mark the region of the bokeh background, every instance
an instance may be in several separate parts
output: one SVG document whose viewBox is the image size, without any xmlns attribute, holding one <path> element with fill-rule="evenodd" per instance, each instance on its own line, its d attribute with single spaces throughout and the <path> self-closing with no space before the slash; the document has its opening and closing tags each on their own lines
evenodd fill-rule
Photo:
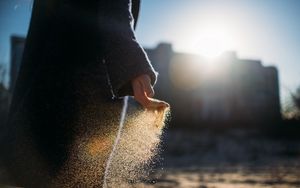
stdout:
<svg viewBox="0 0 300 188">
<path fill-rule="evenodd" d="M 155 89 L 157 98 L 167 101 L 171 104 L 171 114 L 163 138 L 160 154 L 161 158 L 147 180 L 136 186 L 147 187 L 286 187 L 300 187 L 300 29 L 300 1 L 295 0 L 165 0 L 143 0 L 136 34 L 138 39 L 145 49 L 154 67 L 160 73 Z M 0 6 L 0 124 L 4 123 L 21 60 L 32 9 L 32 0 L 1 0 Z"/>
</svg>

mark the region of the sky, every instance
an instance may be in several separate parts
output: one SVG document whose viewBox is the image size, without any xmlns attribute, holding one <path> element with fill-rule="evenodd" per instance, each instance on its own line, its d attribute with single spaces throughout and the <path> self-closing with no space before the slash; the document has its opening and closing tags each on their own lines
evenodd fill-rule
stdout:
<svg viewBox="0 0 300 188">
<path fill-rule="evenodd" d="M 142 5 L 136 33 L 139 42 L 145 47 L 154 47 L 160 42 L 167 42 L 172 43 L 174 50 L 178 52 L 198 53 L 201 55 L 215 55 L 225 50 L 235 50 L 240 58 L 258 59 L 262 61 L 264 66 L 274 65 L 279 69 L 279 74 L 282 103 L 288 95 L 289 90 L 294 91 L 300 84 L 300 2 L 299 0 L 142 0 Z M 32 0 L 0 0 L 0 63 L 8 63 L 9 59 L 9 37 L 12 33 L 25 36 L 28 28 L 31 12 Z"/>
</svg>

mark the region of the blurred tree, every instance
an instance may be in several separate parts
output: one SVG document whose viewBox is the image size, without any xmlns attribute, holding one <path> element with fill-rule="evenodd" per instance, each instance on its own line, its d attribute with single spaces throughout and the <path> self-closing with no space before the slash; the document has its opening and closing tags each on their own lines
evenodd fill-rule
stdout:
<svg viewBox="0 0 300 188">
<path fill-rule="evenodd" d="M 5 82 L 6 68 L 4 64 L 2 63 L 0 63 L 0 94 L 1 100 L 4 93 L 7 94 L 6 92 L 8 92 L 7 88 L 5 86 Z"/>
<path fill-rule="evenodd" d="M 296 120 L 300 120 L 300 85 L 297 90 L 293 92 L 292 91 L 288 89 L 289 94 L 290 92 L 290 97 L 287 98 L 284 102 L 282 110 L 283 117 L 284 119 L 288 119 L 292 120 L 292 119 Z"/>
<path fill-rule="evenodd" d="M 292 95 L 293 102 L 295 106 L 298 110 L 299 112 L 300 110 L 300 85 L 294 94 L 293 92 Z"/>
<path fill-rule="evenodd" d="M 9 92 L 7 88 L 6 88 L 4 83 L 5 81 L 6 70 L 5 65 L 0 63 L 0 125 L 1 127 L 1 123 L 5 122 L 5 119 L 8 111 L 9 103 Z"/>
</svg>

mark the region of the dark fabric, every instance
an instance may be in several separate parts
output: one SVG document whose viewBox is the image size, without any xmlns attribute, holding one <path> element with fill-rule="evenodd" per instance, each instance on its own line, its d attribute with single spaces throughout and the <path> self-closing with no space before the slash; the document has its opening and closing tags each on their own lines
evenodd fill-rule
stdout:
<svg viewBox="0 0 300 188">
<path fill-rule="evenodd" d="M 130 81 L 141 74 L 149 74 L 153 85 L 156 80 L 156 73 L 153 69 L 144 51 L 137 41 L 133 29 L 133 20 L 130 7 L 131 0 L 35 0 L 33 8 L 32 16 L 21 67 L 15 88 L 7 126 L 2 137 L 3 157 L 15 181 L 28 187 L 38 187 L 55 175 L 63 165 L 68 156 L 68 149 L 72 143 L 78 127 L 84 125 L 88 129 L 96 124 L 102 127 L 101 122 L 117 119 L 121 102 L 112 100 L 111 88 L 116 96 L 130 95 L 132 91 Z M 133 12 L 138 15 L 136 3 Z M 107 76 L 109 76 L 111 86 L 109 85 Z"/>
<path fill-rule="evenodd" d="M 139 15 L 140 9 L 140 0 L 132 0 L 132 6 L 131 10 L 134 20 L 134 30 L 136 27 Z"/>
</svg>

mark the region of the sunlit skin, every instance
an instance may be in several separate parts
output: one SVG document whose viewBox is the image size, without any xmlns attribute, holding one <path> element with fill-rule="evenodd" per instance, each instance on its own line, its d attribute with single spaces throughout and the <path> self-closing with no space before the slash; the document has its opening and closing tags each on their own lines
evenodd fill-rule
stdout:
<svg viewBox="0 0 300 188">
<path fill-rule="evenodd" d="M 150 98 L 154 97 L 154 90 L 151 84 L 151 80 L 149 76 L 146 74 L 142 74 L 144 75 L 141 75 L 132 80 L 132 86 L 135 100 L 137 100 L 144 108 L 149 109 L 154 109 L 165 108 L 169 106 L 168 104 L 162 101 L 157 101 Z"/>
</svg>

